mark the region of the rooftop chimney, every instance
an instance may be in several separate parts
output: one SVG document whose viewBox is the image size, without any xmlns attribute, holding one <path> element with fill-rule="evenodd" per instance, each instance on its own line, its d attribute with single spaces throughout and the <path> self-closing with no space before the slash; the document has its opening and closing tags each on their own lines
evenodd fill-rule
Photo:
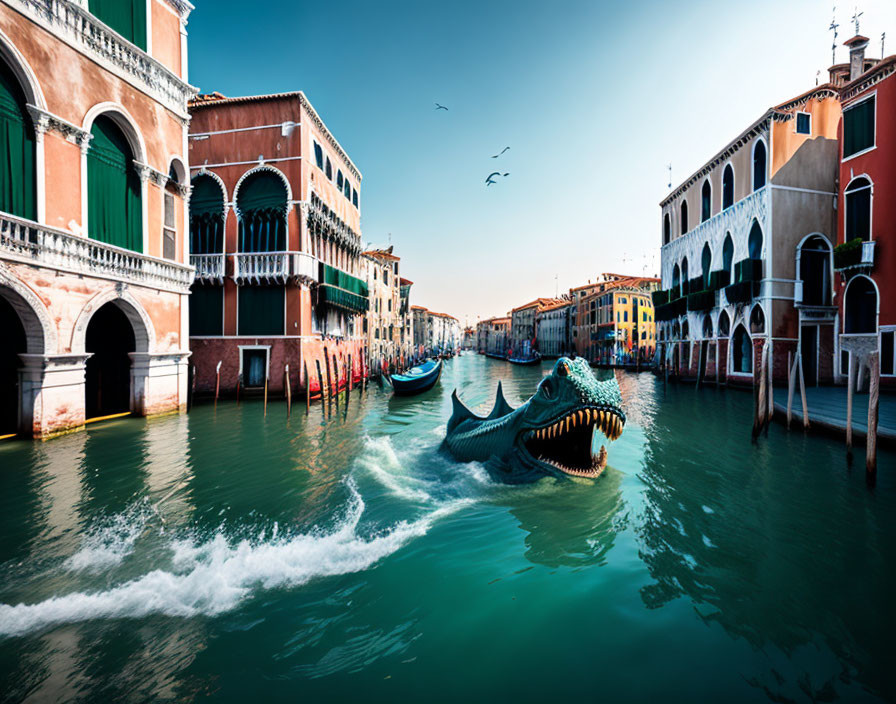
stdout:
<svg viewBox="0 0 896 704">
<path fill-rule="evenodd" d="M 850 52 L 850 70 L 849 81 L 854 80 L 864 72 L 864 62 L 865 50 L 869 42 L 868 38 L 858 34 L 843 44 L 849 48 Z"/>
</svg>

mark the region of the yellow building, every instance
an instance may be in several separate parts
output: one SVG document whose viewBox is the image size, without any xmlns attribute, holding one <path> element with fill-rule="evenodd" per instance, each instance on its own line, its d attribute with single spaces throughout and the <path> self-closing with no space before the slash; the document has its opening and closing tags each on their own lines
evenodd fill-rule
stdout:
<svg viewBox="0 0 896 704">
<path fill-rule="evenodd" d="M 643 277 L 628 277 L 614 281 L 602 290 L 594 291 L 583 298 L 580 304 L 581 325 L 579 334 L 587 343 L 585 356 L 592 363 L 614 365 L 644 363 L 650 360 L 656 348 L 656 328 L 651 293 L 659 284 L 659 279 Z"/>
</svg>

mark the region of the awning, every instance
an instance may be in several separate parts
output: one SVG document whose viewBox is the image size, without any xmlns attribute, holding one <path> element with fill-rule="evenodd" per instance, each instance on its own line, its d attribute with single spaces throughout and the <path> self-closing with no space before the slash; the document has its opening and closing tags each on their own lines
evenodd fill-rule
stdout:
<svg viewBox="0 0 896 704">
<path fill-rule="evenodd" d="M 320 301 L 356 312 L 365 312 L 369 309 L 368 288 L 366 282 L 328 265 L 321 263 L 320 279 Z"/>
</svg>

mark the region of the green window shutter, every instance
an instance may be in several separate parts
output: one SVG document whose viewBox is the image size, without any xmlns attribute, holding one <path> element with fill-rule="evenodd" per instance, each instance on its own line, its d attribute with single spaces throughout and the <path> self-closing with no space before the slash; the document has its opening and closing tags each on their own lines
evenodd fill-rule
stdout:
<svg viewBox="0 0 896 704">
<path fill-rule="evenodd" d="M 843 158 L 847 157 L 874 146 L 875 142 L 875 98 L 872 97 L 853 107 L 846 109 L 843 114 L 844 123 L 843 144 Z"/>
<path fill-rule="evenodd" d="M 89 0 L 89 11 L 98 19 L 125 38 L 143 50 L 147 49 L 147 5 L 145 0 Z"/>
<path fill-rule="evenodd" d="M 92 136 L 88 153 L 88 220 L 89 236 L 93 239 L 137 252 L 143 251 L 141 185 L 134 165 L 130 148 L 123 134 L 111 119 L 105 116 L 99 116 L 91 129 Z"/>
<path fill-rule="evenodd" d="M 190 201 L 191 254 L 215 254 L 223 252 L 224 209 L 224 196 L 220 186 L 213 178 L 207 175 L 201 175 L 192 180 L 192 191 Z"/>
<path fill-rule="evenodd" d="M 189 305 L 190 319 L 190 336 L 218 336 L 223 334 L 223 287 L 217 286 L 200 286 L 192 287 Z"/>
<path fill-rule="evenodd" d="M 0 211 L 31 220 L 36 220 L 36 159 L 34 129 L 25 107 L 26 103 L 25 97 L 15 77 L 5 64 L 0 61 Z"/>
<path fill-rule="evenodd" d="M 284 335 L 285 298 L 284 286 L 240 286 L 238 294 L 238 335 Z"/>
</svg>

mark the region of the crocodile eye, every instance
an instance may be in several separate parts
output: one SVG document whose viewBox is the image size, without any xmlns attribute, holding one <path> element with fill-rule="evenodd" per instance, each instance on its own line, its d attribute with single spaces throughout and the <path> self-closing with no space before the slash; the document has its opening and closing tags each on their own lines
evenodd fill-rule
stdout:
<svg viewBox="0 0 896 704">
<path fill-rule="evenodd" d="M 541 390 L 546 398 L 548 399 L 552 398 L 553 394 L 553 385 L 549 377 L 546 377 L 540 386 Z"/>
<path fill-rule="evenodd" d="M 566 363 L 561 363 L 558 367 L 557 372 L 559 376 L 564 377 L 568 376 L 569 372 L 569 369 Z"/>
</svg>

